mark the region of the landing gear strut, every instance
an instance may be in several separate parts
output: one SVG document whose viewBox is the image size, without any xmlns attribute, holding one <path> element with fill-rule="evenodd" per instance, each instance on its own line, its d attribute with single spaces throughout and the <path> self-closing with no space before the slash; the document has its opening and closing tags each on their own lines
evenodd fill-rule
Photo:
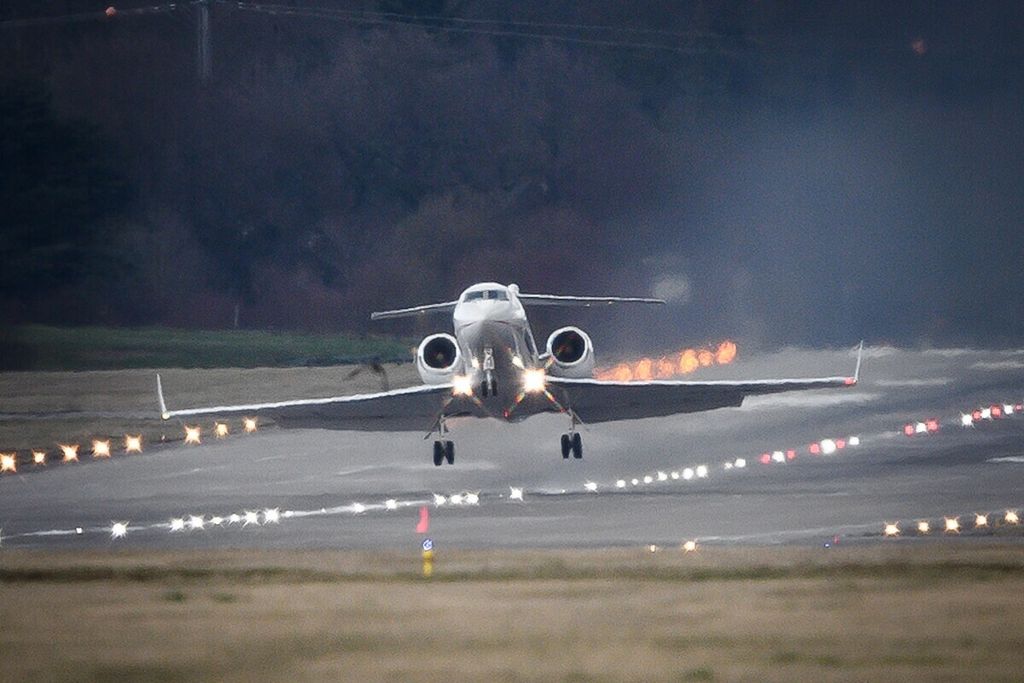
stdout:
<svg viewBox="0 0 1024 683">
<path fill-rule="evenodd" d="M 448 432 L 443 412 L 438 418 L 435 429 L 428 434 L 427 439 L 436 430 L 437 434 L 442 438 L 434 441 L 433 448 L 433 462 L 435 466 L 440 467 L 445 461 L 450 465 L 454 465 L 454 442 L 450 440 L 444 439 Z"/>
</svg>

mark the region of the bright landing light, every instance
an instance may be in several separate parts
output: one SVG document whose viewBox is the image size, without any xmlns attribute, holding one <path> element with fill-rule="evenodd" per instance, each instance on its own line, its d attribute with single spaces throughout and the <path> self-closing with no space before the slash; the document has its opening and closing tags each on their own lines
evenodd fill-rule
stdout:
<svg viewBox="0 0 1024 683">
<path fill-rule="evenodd" d="M 1019 523 L 1019 517 L 1017 511 L 1013 510 L 1008 510 L 1005 514 L 1004 519 L 1007 524 L 1014 524 L 1014 525 Z"/>
<path fill-rule="evenodd" d="M 63 462 L 78 462 L 78 453 L 79 447 L 76 443 L 75 445 L 61 445 L 58 447 L 62 450 Z"/>
<path fill-rule="evenodd" d="M 509 498 L 511 500 L 524 501 L 524 493 L 523 488 L 519 487 L 510 487 L 510 491 Z"/>
<path fill-rule="evenodd" d="M 92 443 L 92 453 L 94 458 L 108 458 L 111 456 L 110 441 L 94 440 Z"/>
<path fill-rule="evenodd" d="M 897 536 L 901 533 L 897 523 L 890 523 L 886 522 L 884 526 L 884 535 L 888 537 L 892 537 Z"/>
<path fill-rule="evenodd" d="M 455 375 L 452 380 L 452 391 L 454 396 L 471 396 L 473 393 L 472 378 L 466 375 Z"/>
<path fill-rule="evenodd" d="M 122 538 L 126 536 L 128 528 L 128 522 L 116 522 L 112 524 L 111 531 L 111 537 L 114 539 Z"/>
<path fill-rule="evenodd" d="M 543 369 L 538 368 L 536 369 L 528 369 L 523 372 L 523 390 L 527 393 L 539 393 L 545 391 L 546 387 L 546 375 Z"/>
<path fill-rule="evenodd" d="M 125 453 L 140 453 L 142 450 L 142 435 L 137 435 L 135 436 L 127 435 L 125 437 Z"/>
<path fill-rule="evenodd" d="M 227 424 L 218 421 L 215 425 L 215 434 L 217 438 L 223 438 L 229 436 L 229 428 Z"/>
<path fill-rule="evenodd" d="M 589 492 L 597 492 L 598 487 L 597 483 L 593 482 L 586 482 L 584 485 L 585 490 Z"/>
<path fill-rule="evenodd" d="M 33 451 L 32 454 L 33 459 L 33 463 L 37 465 L 41 465 L 45 464 L 46 460 L 46 451 Z"/>
<path fill-rule="evenodd" d="M 685 553 L 695 552 L 697 548 L 697 543 L 693 540 L 689 540 L 684 543 L 682 548 Z"/>
<path fill-rule="evenodd" d="M 16 472 L 16 461 L 15 454 L 0 454 L 0 472 Z"/>
<path fill-rule="evenodd" d="M 919 534 L 928 534 L 930 531 L 930 525 L 928 521 L 919 521 L 917 525 L 917 530 Z"/>
<path fill-rule="evenodd" d="M 243 422 L 244 428 L 245 433 L 252 433 L 257 431 L 257 422 L 256 418 L 245 418 Z"/>
<path fill-rule="evenodd" d="M 945 531 L 949 533 L 955 533 L 959 532 L 960 526 L 958 518 L 954 517 L 955 518 L 944 518 Z"/>
</svg>

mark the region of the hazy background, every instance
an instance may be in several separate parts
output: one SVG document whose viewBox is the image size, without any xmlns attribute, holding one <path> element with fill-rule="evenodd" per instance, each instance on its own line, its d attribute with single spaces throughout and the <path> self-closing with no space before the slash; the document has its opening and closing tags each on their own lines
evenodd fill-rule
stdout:
<svg viewBox="0 0 1024 683">
<path fill-rule="evenodd" d="M 652 348 L 731 337 L 749 346 L 846 344 L 861 338 L 906 344 L 1017 344 L 1024 334 L 1021 218 L 1024 213 L 1024 6 L 1017 2 L 590 2 L 555 8 L 545 1 L 300 2 L 297 15 L 212 3 L 212 76 L 204 83 L 196 73 L 196 7 L 186 4 L 141 14 L 101 18 L 103 3 L 74 0 L 5 0 L 0 21 L 91 12 L 80 20 L 0 26 L 0 322 L 232 327 L 237 304 L 241 327 L 333 331 L 410 331 L 410 325 L 370 326 L 369 310 L 450 299 L 481 278 L 520 283 L 524 291 L 666 296 L 669 309 L 570 316 L 605 346 Z M 542 333 L 557 320 L 543 310 Z"/>
</svg>

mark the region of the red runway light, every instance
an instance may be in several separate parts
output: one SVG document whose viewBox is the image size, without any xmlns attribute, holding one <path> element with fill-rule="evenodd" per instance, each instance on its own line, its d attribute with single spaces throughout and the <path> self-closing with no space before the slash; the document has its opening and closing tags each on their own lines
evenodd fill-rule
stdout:
<svg viewBox="0 0 1024 683">
<path fill-rule="evenodd" d="M 816 442 L 809 445 L 809 452 L 814 455 L 820 455 L 821 451 L 821 448 L 819 443 Z"/>
<path fill-rule="evenodd" d="M 771 458 L 770 454 L 766 453 L 765 453 L 760 456 L 760 459 L 759 459 L 761 463 L 766 465 L 770 463 L 771 459 Z"/>
<path fill-rule="evenodd" d="M 982 419 L 982 414 L 981 410 L 976 410 L 972 412 L 972 417 L 974 421 L 978 421 Z"/>
<path fill-rule="evenodd" d="M 841 439 L 837 439 L 835 443 L 836 443 L 836 445 L 837 449 L 841 450 L 845 448 L 847 444 L 846 440 Z"/>
<path fill-rule="evenodd" d="M 903 433 L 907 436 L 913 436 L 915 432 L 915 428 L 913 424 L 906 424 L 903 429 Z"/>
<path fill-rule="evenodd" d="M 994 405 L 990 407 L 992 418 L 999 418 L 1003 416 L 1002 406 Z"/>
<path fill-rule="evenodd" d="M 786 451 L 786 456 L 788 460 L 792 460 L 795 459 L 796 455 L 796 451 L 791 449 Z"/>
<path fill-rule="evenodd" d="M 933 418 L 926 420 L 925 424 L 928 431 L 933 433 L 939 431 L 940 426 L 938 420 Z"/>
</svg>

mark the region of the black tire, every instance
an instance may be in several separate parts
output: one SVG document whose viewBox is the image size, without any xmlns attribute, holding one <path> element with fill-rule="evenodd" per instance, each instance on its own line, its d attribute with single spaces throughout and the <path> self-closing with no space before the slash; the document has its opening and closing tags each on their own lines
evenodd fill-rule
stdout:
<svg viewBox="0 0 1024 683">
<path fill-rule="evenodd" d="M 454 441 L 444 441 L 444 457 L 447 461 L 450 466 L 454 464 Z"/>
<path fill-rule="evenodd" d="M 438 467 L 442 465 L 445 455 L 445 450 L 441 441 L 435 441 L 434 444 L 433 455 L 433 459 L 434 465 Z"/>
<path fill-rule="evenodd" d="M 581 435 L 577 432 L 572 435 L 572 440 L 571 447 L 574 459 L 582 459 L 583 455 L 582 442 Z"/>
<path fill-rule="evenodd" d="M 571 442 L 569 434 L 563 434 L 561 437 L 561 451 L 563 459 L 568 459 L 570 453 L 571 447 Z"/>
</svg>

